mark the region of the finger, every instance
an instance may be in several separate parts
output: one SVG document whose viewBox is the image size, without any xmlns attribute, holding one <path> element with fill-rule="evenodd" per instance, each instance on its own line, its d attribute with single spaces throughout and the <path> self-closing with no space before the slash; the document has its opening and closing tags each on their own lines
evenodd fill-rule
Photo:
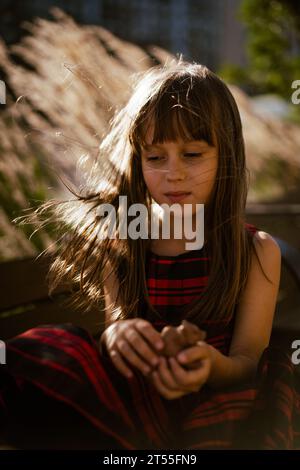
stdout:
<svg viewBox="0 0 300 470">
<path fill-rule="evenodd" d="M 142 320 L 140 321 L 135 323 L 135 327 L 139 332 L 150 344 L 154 346 L 156 350 L 160 351 L 164 348 L 164 343 L 161 337 L 159 332 L 155 330 L 153 326 L 148 322 Z"/>
<path fill-rule="evenodd" d="M 206 336 L 207 336 L 207 332 L 206 331 L 201 329 L 199 332 L 199 333 L 201 336 L 200 340 L 203 340 L 201 341 L 205 340 Z"/>
<path fill-rule="evenodd" d="M 131 370 L 126 364 L 123 360 L 119 353 L 116 351 L 114 350 L 110 352 L 110 357 L 114 365 L 119 371 L 121 374 L 128 378 L 132 378 L 133 376 L 133 374 Z"/>
<path fill-rule="evenodd" d="M 177 381 L 173 375 L 168 365 L 167 360 L 163 357 L 161 357 L 160 360 L 157 370 L 160 379 L 164 386 L 172 390 L 177 390 L 181 388 L 181 384 L 177 382 Z"/>
<path fill-rule="evenodd" d="M 173 358 L 169 358 L 170 367 L 175 378 L 177 382 L 181 384 L 181 388 L 183 388 L 188 391 L 192 392 L 193 391 L 198 391 L 201 387 L 204 380 L 204 374 L 201 367 L 200 369 L 194 369 L 190 371 L 182 368 L 178 361 Z"/>
<path fill-rule="evenodd" d="M 121 339 L 116 342 L 117 349 L 118 347 L 118 352 L 131 364 L 137 368 L 145 375 L 147 375 L 151 370 L 149 366 L 147 364 L 135 351 L 128 342 L 128 341 L 124 339 Z"/>
<path fill-rule="evenodd" d="M 186 394 L 184 393 L 186 392 L 177 390 L 178 391 L 171 390 L 166 387 L 162 382 L 156 370 L 151 374 L 152 380 L 154 385 L 161 395 L 165 397 L 165 398 L 172 399 L 178 398 L 184 395 Z"/>
<path fill-rule="evenodd" d="M 201 380 L 202 382 L 202 374 L 200 377 L 197 375 L 192 375 L 187 372 L 186 369 L 182 368 L 176 360 L 170 357 L 167 362 L 165 358 L 161 358 L 162 364 L 157 370 L 158 374 L 161 381 L 165 386 L 171 390 L 176 390 L 178 389 L 187 393 L 195 391 L 195 382 L 198 391 L 198 385 Z M 170 362 L 171 360 L 175 362 L 180 370 L 180 373 L 175 374 Z"/>
<path fill-rule="evenodd" d="M 206 337 L 207 332 L 199 328 L 197 328 L 198 332 L 198 341 L 203 341 Z M 184 322 L 186 321 L 184 319 L 183 322 L 178 328 L 181 334 L 185 335 L 186 329 L 187 328 Z M 188 344 L 192 344 L 194 343 L 190 343 Z"/>
<path fill-rule="evenodd" d="M 159 357 L 149 345 L 142 335 L 134 328 L 131 328 L 124 332 L 125 339 L 126 338 L 130 345 L 138 354 L 141 357 L 152 367 L 157 365 L 159 361 Z"/>
<path fill-rule="evenodd" d="M 196 346 L 193 346 L 189 348 L 187 348 L 181 351 L 176 357 L 177 360 L 182 364 L 187 364 L 194 361 L 207 359 L 209 355 L 209 351 L 208 346 L 205 342 L 201 342 L 199 341 Z"/>
</svg>

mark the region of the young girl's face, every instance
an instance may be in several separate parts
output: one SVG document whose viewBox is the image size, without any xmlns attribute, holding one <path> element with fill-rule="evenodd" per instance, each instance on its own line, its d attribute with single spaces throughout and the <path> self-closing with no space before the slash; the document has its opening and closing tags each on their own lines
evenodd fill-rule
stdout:
<svg viewBox="0 0 300 470">
<path fill-rule="evenodd" d="M 142 149 L 142 170 L 145 183 L 152 198 L 160 205 L 164 203 L 170 205 L 175 203 L 184 204 L 193 204 L 193 213 L 196 209 L 195 204 L 207 204 L 213 189 L 216 177 L 218 165 L 217 147 L 209 145 L 205 140 L 194 140 L 184 141 L 180 138 L 172 141 L 167 141 L 160 143 L 152 144 L 152 132 L 150 127 L 145 137 L 145 145 Z"/>
</svg>

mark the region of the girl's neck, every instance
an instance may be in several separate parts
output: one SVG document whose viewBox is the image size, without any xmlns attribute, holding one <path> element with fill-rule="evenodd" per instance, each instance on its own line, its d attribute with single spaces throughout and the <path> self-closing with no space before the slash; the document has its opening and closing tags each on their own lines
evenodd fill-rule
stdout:
<svg viewBox="0 0 300 470">
<path fill-rule="evenodd" d="M 150 243 L 150 248 L 153 253 L 162 256 L 175 256 L 191 251 L 186 248 L 186 244 L 194 241 L 189 239 L 184 236 L 184 230 L 180 239 L 175 238 L 174 229 L 174 225 L 172 222 L 170 229 L 170 235 L 167 239 L 163 238 L 162 233 L 162 227 L 160 222 L 159 229 L 159 239 L 152 239 Z M 193 223 L 193 232 L 196 228 Z"/>
</svg>

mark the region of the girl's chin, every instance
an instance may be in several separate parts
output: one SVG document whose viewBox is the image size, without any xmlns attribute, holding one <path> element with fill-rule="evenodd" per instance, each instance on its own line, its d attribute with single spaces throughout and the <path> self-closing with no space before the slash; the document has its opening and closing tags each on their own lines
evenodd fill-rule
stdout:
<svg viewBox="0 0 300 470">
<path fill-rule="evenodd" d="M 168 199 L 162 198 L 156 199 L 158 200 L 152 199 L 152 201 L 156 204 L 158 209 L 159 207 L 162 211 L 164 210 L 164 206 L 172 207 L 174 204 L 178 204 L 182 209 L 180 210 L 184 210 L 184 207 L 187 212 L 191 210 L 193 214 L 195 213 L 200 209 L 196 207 L 197 203 L 199 205 L 203 205 L 207 204 L 203 200 L 195 202 L 194 198 L 189 197 L 192 195 L 188 195 L 184 199 L 175 201 Z"/>
</svg>

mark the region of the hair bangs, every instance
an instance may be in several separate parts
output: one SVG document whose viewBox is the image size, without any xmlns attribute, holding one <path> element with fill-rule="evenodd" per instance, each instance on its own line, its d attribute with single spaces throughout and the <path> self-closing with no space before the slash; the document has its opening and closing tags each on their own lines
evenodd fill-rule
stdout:
<svg viewBox="0 0 300 470">
<path fill-rule="evenodd" d="M 208 112 L 206 99 L 205 102 L 199 102 L 199 96 L 193 96 L 192 87 L 181 90 L 170 90 L 161 94 L 147 103 L 135 124 L 132 136 L 132 141 L 140 147 L 146 146 L 146 140 L 150 132 L 151 138 L 151 144 L 162 143 L 168 141 L 175 141 L 180 139 L 185 142 L 193 140 L 204 140 L 210 145 L 214 145 L 212 109 L 212 103 L 210 112 Z"/>
</svg>

